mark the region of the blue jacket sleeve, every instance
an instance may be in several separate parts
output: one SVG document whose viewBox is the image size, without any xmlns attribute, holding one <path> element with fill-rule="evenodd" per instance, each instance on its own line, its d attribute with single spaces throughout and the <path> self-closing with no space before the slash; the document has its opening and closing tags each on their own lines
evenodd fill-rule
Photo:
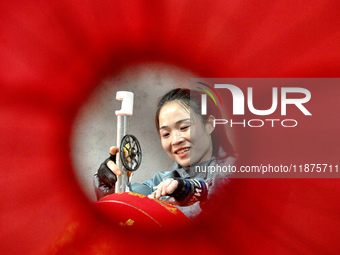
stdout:
<svg viewBox="0 0 340 255">
<path fill-rule="evenodd" d="M 141 194 L 146 195 L 146 196 L 150 194 L 155 190 L 154 187 L 158 185 L 163 181 L 169 178 L 173 178 L 174 176 L 173 172 L 172 171 L 168 171 L 166 172 L 159 172 L 154 175 L 153 178 L 146 181 L 142 183 L 134 183 L 130 186 L 130 190 L 133 192 Z"/>
</svg>

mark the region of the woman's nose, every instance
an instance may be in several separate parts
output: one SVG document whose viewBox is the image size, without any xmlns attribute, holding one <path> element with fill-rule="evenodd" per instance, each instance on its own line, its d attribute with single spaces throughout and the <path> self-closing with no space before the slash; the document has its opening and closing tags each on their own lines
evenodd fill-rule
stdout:
<svg viewBox="0 0 340 255">
<path fill-rule="evenodd" d="M 181 133 L 182 132 L 177 131 L 174 131 L 173 134 L 172 144 L 175 145 L 179 144 L 184 141 L 184 139 Z"/>
</svg>

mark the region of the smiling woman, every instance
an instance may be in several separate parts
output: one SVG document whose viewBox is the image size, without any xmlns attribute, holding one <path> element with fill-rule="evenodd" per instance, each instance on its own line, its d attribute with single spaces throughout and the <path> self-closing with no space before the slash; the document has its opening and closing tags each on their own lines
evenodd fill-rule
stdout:
<svg viewBox="0 0 340 255">
<path fill-rule="evenodd" d="M 198 163 L 209 160 L 212 156 L 213 148 L 211 134 L 214 129 L 213 124 L 213 116 L 207 123 L 203 123 L 201 118 L 196 114 L 190 114 L 190 108 L 183 103 L 182 100 L 190 101 L 190 96 L 188 92 L 179 89 L 169 92 L 163 99 L 159 104 L 159 109 L 156 116 L 156 127 L 159 127 L 162 147 L 167 153 L 170 158 L 182 166 L 190 166 L 191 164 Z"/>
<path fill-rule="evenodd" d="M 232 147 L 226 135 L 223 137 L 216 137 L 219 133 L 215 134 L 215 139 L 213 139 L 213 133 L 215 128 L 213 124 L 214 116 L 210 114 L 204 117 L 199 114 L 199 92 L 178 88 L 172 90 L 164 95 L 159 101 L 155 119 L 156 127 L 161 139 L 161 143 L 163 148 L 170 158 L 175 162 L 172 170 L 170 171 L 156 173 L 153 178 L 142 183 L 135 183 L 129 186 L 131 191 L 156 199 L 160 199 L 176 206 L 189 218 L 193 218 L 197 216 L 201 213 L 204 204 L 211 194 L 216 194 L 221 187 L 226 181 L 228 177 L 226 173 L 198 172 L 195 170 L 197 166 L 213 166 L 217 164 L 229 166 L 234 164 L 235 159 Z M 112 180 L 121 175 L 121 171 L 114 162 L 107 160 L 100 167 L 97 174 L 93 177 L 97 196 L 98 199 L 109 194 L 114 193 L 115 183 L 108 182 L 105 180 Z M 110 154 L 117 154 L 117 148 L 111 147 Z M 105 172 L 103 179 L 102 172 Z"/>
</svg>

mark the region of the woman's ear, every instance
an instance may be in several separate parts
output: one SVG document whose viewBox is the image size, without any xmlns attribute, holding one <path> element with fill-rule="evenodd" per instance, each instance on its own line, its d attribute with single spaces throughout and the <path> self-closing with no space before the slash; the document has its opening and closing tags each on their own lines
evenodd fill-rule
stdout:
<svg viewBox="0 0 340 255">
<path fill-rule="evenodd" d="M 215 128 L 215 126 L 214 121 L 215 123 L 215 118 L 214 116 L 210 115 L 207 122 L 205 126 L 206 130 L 209 134 L 211 134 Z"/>
</svg>

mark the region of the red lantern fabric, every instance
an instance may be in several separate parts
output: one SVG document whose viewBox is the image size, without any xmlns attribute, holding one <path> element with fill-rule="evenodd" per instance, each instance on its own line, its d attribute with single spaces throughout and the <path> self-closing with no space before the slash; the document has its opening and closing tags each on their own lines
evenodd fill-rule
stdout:
<svg viewBox="0 0 340 255">
<path fill-rule="evenodd" d="M 112 221 L 113 226 L 130 227 L 143 232 L 151 230 L 156 231 L 161 229 L 159 228 L 173 228 L 177 225 L 184 227 L 188 225 L 190 221 L 178 208 L 158 199 L 152 199 L 140 194 L 129 192 L 125 192 L 123 193 L 112 194 L 104 197 L 95 203 L 95 207 Z"/>
</svg>

